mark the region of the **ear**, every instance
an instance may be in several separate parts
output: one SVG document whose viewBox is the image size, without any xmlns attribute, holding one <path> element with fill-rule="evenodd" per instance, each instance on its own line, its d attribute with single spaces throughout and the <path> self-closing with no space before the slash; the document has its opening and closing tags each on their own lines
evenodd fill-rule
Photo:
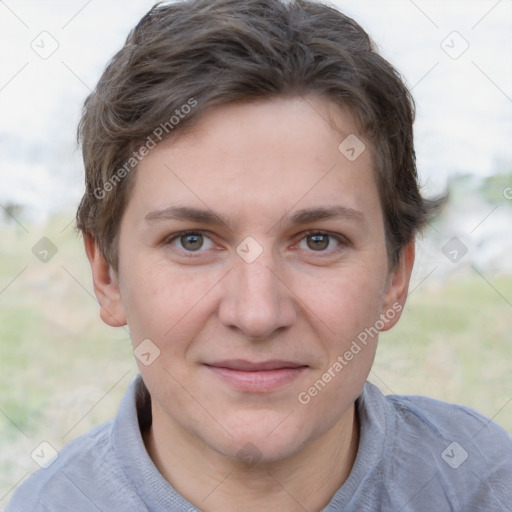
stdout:
<svg viewBox="0 0 512 512">
<path fill-rule="evenodd" d="M 396 267 L 392 269 L 389 275 L 384 297 L 381 318 L 385 318 L 384 326 L 379 330 L 384 331 L 391 329 L 398 321 L 401 315 L 406 302 L 411 274 L 414 263 L 415 255 L 415 241 L 414 239 L 401 249 L 400 259 Z"/>
<path fill-rule="evenodd" d="M 100 250 L 96 241 L 90 234 L 84 234 L 84 240 L 85 250 L 91 267 L 95 294 L 100 304 L 100 318 L 107 324 L 114 327 L 120 327 L 126 325 L 126 319 L 117 280 L 111 267 Z"/>
</svg>

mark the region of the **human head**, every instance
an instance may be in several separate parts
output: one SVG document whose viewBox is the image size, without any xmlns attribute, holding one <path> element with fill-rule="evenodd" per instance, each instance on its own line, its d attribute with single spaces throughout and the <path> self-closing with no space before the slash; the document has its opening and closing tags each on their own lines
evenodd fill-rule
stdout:
<svg viewBox="0 0 512 512">
<path fill-rule="evenodd" d="M 114 326 L 128 325 L 135 353 L 149 349 L 158 356 L 154 361 L 137 361 L 143 380 L 141 392 L 151 406 L 150 437 L 161 450 L 168 438 L 179 439 L 185 450 L 203 447 L 210 456 L 233 461 L 247 443 L 257 446 L 269 465 L 299 455 L 302 449 L 316 450 L 314 442 L 353 433 L 354 406 L 372 366 L 379 332 L 396 324 L 405 303 L 414 256 L 414 235 L 435 205 L 421 198 L 417 184 L 412 137 L 413 103 L 394 69 L 374 51 L 368 36 L 352 21 L 329 7 L 309 2 L 194 0 L 155 7 L 135 28 L 123 50 L 112 60 L 87 104 L 81 130 L 88 187 L 78 213 L 104 322 Z M 254 260 L 246 261 L 239 249 L 252 250 L 243 240 L 259 249 Z M 357 155 L 339 149 L 350 137 Z M 279 378 L 275 386 L 260 385 L 262 377 Z M 333 384 L 317 393 L 318 388 L 332 380 Z M 270 365 L 274 373 L 258 373 Z"/>
<path fill-rule="evenodd" d="M 93 93 L 87 99 L 79 131 L 86 172 L 86 189 L 77 213 L 77 228 L 94 237 L 114 271 L 118 267 L 117 234 L 139 161 L 162 139 L 182 134 L 191 129 L 205 111 L 218 105 L 274 98 L 315 94 L 349 110 L 357 121 L 360 136 L 371 150 L 385 224 L 388 258 L 391 267 L 397 264 L 401 250 L 428 220 L 438 206 L 437 202 L 423 199 L 419 191 L 413 143 L 414 106 L 408 91 L 395 69 L 379 55 L 366 32 L 354 21 L 335 9 L 323 4 L 301 0 L 285 2 L 274 0 L 193 0 L 157 5 L 150 10 L 130 34 L 124 46 L 110 62 Z"/>
</svg>

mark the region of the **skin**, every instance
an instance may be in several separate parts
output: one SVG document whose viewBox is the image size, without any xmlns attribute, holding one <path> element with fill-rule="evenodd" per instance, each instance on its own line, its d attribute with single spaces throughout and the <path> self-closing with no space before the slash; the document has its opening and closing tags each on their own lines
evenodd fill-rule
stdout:
<svg viewBox="0 0 512 512">
<path fill-rule="evenodd" d="M 220 106 L 208 110 L 191 132 L 162 142 L 140 163 L 128 205 L 121 222 L 118 243 L 119 271 L 113 272 L 90 236 L 84 237 L 103 320 L 111 326 L 129 325 L 134 348 L 147 338 L 159 348 L 160 356 L 150 365 L 137 364 L 152 397 L 153 426 L 145 436 L 147 450 L 162 475 L 186 498 L 203 511 L 321 510 L 348 477 L 358 450 L 358 426 L 354 403 L 360 394 L 373 363 L 377 342 L 377 335 L 304 406 L 298 400 L 299 393 L 307 391 L 350 346 L 353 340 L 395 305 L 404 305 L 414 258 L 413 242 L 404 248 L 397 268 L 388 268 L 383 217 L 373 170 L 370 146 L 352 163 L 337 148 L 349 134 L 358 133 L 351 114 L 324 99 L 294 97 Z M 275 359 L 299 362 L 307 367 L 293 380 L 270 391 L 242 391 L 220 377 L 204 364 L 234 358 L 260 362 Z M 154 212 L 175 206 L 203 209 L 226 218 L 227 225 L 211 225 L 199 220 L 176 220 Z M 360 213 L 293 225 L 289 219 L 299 210 L 340 206 Z M 235 250 L 250 235 L 263 251 L 254 261 L 248 264 Z M 190 250 L 190 239 L 171 236 L 188 229 L 204 230 L 203 245 L 196 251 Z M 321 237 L 314 240 L 307 230 L 329 232 L 342 238 Z M 245 463 L 238 451 L 245 446 L 253 460 Z M 400 318 L 399 311 L 381 329 L 390 329 Z"/>
</svg>

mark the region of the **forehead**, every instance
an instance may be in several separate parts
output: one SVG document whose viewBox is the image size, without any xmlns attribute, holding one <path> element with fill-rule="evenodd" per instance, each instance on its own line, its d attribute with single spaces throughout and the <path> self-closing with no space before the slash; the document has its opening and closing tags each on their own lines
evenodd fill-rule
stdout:
<svg viewBox="0 0 512 512">
<path fill-rule="evenodd" d="M 356 211 L 365 210 L 378 200 L 369 145 L 360 134 L 350 113 L 327 101 L 314 97 L 293 97 L 247 103 L 231 104 L 212 108 L 205 113 L 189 132 L 163 141 L 144 158 L 138 166 L 135 185 L 130 202 L 136 204 L 141 216 L 171 206 L 188 206 L 212 210 L 221 217 L 233 217 L 232 221 L 260 221 L 264 217 L 278 218 L 283 212 L 323 206 L 338 206 Z"/>
</svg>

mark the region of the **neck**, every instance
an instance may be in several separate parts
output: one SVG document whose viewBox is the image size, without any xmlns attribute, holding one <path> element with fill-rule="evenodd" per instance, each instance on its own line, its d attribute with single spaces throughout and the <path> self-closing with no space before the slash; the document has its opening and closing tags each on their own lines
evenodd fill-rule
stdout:
<svg viewBox="0 0 512 512">
<path fill-rule="evenodd" d="M 241 510 L 248 512 L 267 510 L 279 510 L 285 512 L 321 511 L 349 476 L 356 457 L 359 439 L 357 415 L 354 404 L 341 419 L 326 433 L 285 460 L 258 463 L 250 468 L 237 460 L 223 456 L 175 425 L 158 421 L 160 415 L 153 410 L 153 424 L 145 435 L 146 449 L 159 471 L 182 496 L 205 512 L 233 512 Z"/>
</svg>

